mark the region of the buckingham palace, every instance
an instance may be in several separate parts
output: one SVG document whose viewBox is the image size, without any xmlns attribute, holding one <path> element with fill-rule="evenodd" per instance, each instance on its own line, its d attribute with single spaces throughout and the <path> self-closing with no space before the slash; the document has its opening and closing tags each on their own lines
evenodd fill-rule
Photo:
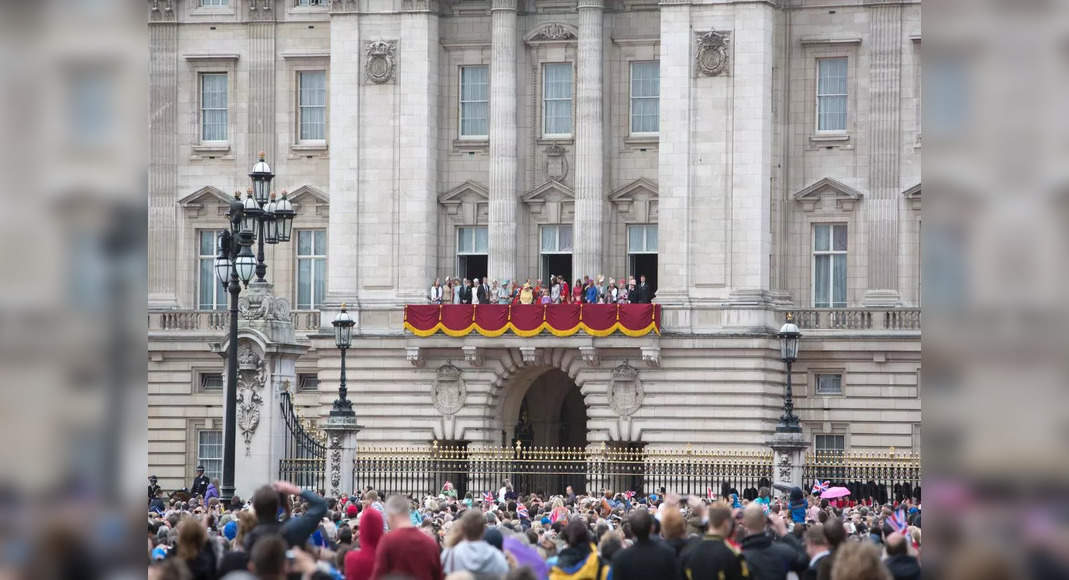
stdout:
<svg viewBox="0 0 1069 580">
<path fill-rule="evenodd" d="M 148 426 L 149 469 L 166 489 L 182 488 L 201 464 L 211 478 L 222 472 L 229 292 L 214 275 L 220 232 L 229 229 L 231 204 L 251 198 L 249 173 L 262 158 L 272 173 L 271 195 L 293 206 L 291 241 L 264 247 L 262 301 L 240 311 L 238 455 L 246 454 L 270 421 L 323 425 L 339 393 L 342 360 L 332 323 L 344 307 L 354 323 L 345 360 L 348 398 L 359 425 L 358 446 L 555 446 L 708 447 L 759 451 L 780 420 L 789 367 L 794 408 L 810 451 L 919 451 L 921 416 L 921 5 L 920 1 L 750 0 L 147 0 L 150 74 Z M 546 282 L 551 277 L 647 278 L 655 298 L 645 309 L 538 310 L 527 325 L 518 311 L 428 310 L 428 289 L 437 277 Z M 789 315 L 802 334 L 796 361 L 785 368 L 776 334 Z M 277 400 L 263 390 L 283 395 L 293 416 L 250 406 Z"/>
</svg>

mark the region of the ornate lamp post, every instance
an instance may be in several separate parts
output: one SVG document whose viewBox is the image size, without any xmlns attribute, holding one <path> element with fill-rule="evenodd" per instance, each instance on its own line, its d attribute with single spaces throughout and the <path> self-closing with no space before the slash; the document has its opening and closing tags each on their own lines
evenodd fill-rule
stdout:
<svg viewBox="0 0 1069 580">
<path fill-rule="evenodd" d="M 777 335 L 781 343 L 781 358 L 786 364 L 787 369 L 786 380 L 786 387 L 784 403 L 784 412 L 776 428 L 776 433 L 801 433 L 798 417 L 794 414 L 793 398 L 791 380 L 791 366 L 797 357 L 799 342 L 801 335 L 797 326 L 792 322 L 792 318 L 789 314 L 787 319 Z"/>
<path fill-rule="evenodd" d="M 347 398 L 346 375 L 346 351 L 351 343 L 351 330 L 355 323 L 347 313 L 344 303 L 339 313 L 332 323 L 334 327 L 336 343 L 341 353 L 341 363 L 339 396 L 334 402 L 330 413 L 331 417 L 355 417 L 351 402 Z"/>
<path fill-rule="evenodd" d="M 230 314 L 227 356 L 227 379 L 225 400 L 223 474 L 220 492 L 222 502 L 228 502 L 234 493 L 234 476 L 236 437 L 238 317 L 238 302 L 242 283 L 247 288 L 255 273 L 257 281 L 263 283 L 267 268 L 264 259 L 264 243 L 275 244 L 281 241 L 288 241 L 292 222 L 295 212 L 284 194 L 281 202 L 274 202 L 274 194 L 269 194 L 270 183 L 274 176 L 264 158 L 264 153 L 260 153 L 258 161 L 250 174 L 254 186 L 249 188 L 245 200 L 241 200 L 240 192 L 236 192 L 228 213 L 231 229 L 222 233 L 218 240 L 218 251 L 214 266 L 217 277 L 228 288 Z M 251 247 L 258 237 L 258 255 L 253 255 Z"/>
</svg>

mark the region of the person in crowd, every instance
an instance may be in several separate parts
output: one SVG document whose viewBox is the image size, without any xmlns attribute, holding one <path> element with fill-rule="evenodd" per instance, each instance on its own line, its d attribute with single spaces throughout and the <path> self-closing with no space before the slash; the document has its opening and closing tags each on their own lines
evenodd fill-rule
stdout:
<svg viewBox="0 0 1069 580">
<path fill-rule="evenodd" d="M 220 496 L 219 489 L 220 483 L 218 478 L 213 478 L 208 485 L 204 494 L 204 498 L 205 502 L 209 502 L 212 498 L 216 498 L 217 502 Z"/>
<path fill-rule="evenodd" d="M 763 486 L 758 489 L 758 494 L 756 498 L 754 498 L 753 502 L 759 504 L 768 512 L 771 508 L 771 493 L 768 487 Z"/>
<path fill-rule="evenodd" d="M 786 534 L 785 522 L 778 518 L 773 522 L 775 526 L 770 534 L 767 529 L 768 519 L 760 505 L 752 504 L 743 510 L 743 526 L 746 531 L 741 544 L 752 577 L 761 580 L 785 580 L 789 571 L 804 572 L 808 562 L 804 555 L 791 545 L 779 539 Z"/>
<path fill-rule="evenodd" d="M 178 526 L 178 539 L 175 552 L 177 557 L 185 563 L 191 574 L 192 580 L 213 580 L 217 578 L 217 565 L 218 561 L 214 550 L 208 541 L 205 525 L 195 517 L 186 516 Z"/>
<path fill-rule="evenodd" d="M 505 280 L 503 284 L 499 286 L 495 293 L 496 299 L 496 304 L 508 304 L 510 301 L 510 280 Z"/>
<path fill-rule="evenodd" d="M 559 552 L 550 571 L 550 580 L 605 580 L 609 574 L 610 566 L 600 558 L 595 546 L 591 542 L 587 523 L 582 517 L 578 516 L 570 519 L 564 529 L 567 547 Z M 613 558 L 620 556 L 621 552 Z"/>
<path fill-rule="evenodd" d="M 891 580 L 891 575 L 887 568 L 881 563 L 879 547 L 867 542 L 847 542 L 840 547 L 835 554 L 831 576 L 831 580 Z"/>
<path fill-rule="evenodd" d="M 454 290 L 453 283 L 451 279 L 447 278 L 446 282 L 441 292 L 441 297 L 440 304 L 452 304 L 454 300 Z"/>
<path fill-rule="evenodd" d="M 792 522 L 796 524 L 804 524 L 806 521 L 806 501 L 801 487 L 778 483 L 772 485 L 776 489 L 788 493 L 789 498 L 789 502 L 788 506 Z"/>
<path fill-rule="evenodd" d="M 352 549 L 346 554 L 343 567 L 346 580 L 370 580 L 376 561 L 376 554 L 377 548 L 384 534 L 383 516 L 376 510 L 371 509 L 363 511 L 358 529 L 360 545 L 359 549 Z"/>
<path fill-rule="evenodd" d="M 285 539 L 289 546 L 302 546 L 317 528 L 321 520 L 327 511 L 327 503 L 323 498 L 309 490 L 301 490 L 291 483 L 279 481 L 270 486 L 262 486 L 253 495 L 252 504 L 258 523 L 244 538 L 246 551 L 251 551 L 258 539 L 266 535 L 279 534 Z M 291 517 L 292 511 L 288 497 L 297 494 L 308 504 L 301 516 Z M 280 509 L 284 511 L 285 521 L 280 523 L 278 518 Z"/>
<path fill-rule="evenodd" d="M 662 511 L 660 518 L 661 526 L 661 534 L 664 540 L 664 544 L 672 549 L 677 558 L 688 544 L 687 531 L 687 524 L 679 508 L 671 506 Z"/>
<path fill-rule="evenodd" d="M 742 553 L 727 540 L 733 535 L 735 523 L 731 508 L 725 502 L 718 502 L 709 506 L 707 511 L 708 519 L 706 534 L 700 542 L 690 544 L 680 555 L 680 569 L 682 576 L 690 580 L 736 580 L 750 577 L 748 565 Z"/>
<path fill-rule="evenodd" d="M 628 518 L 631 533 L 635 536 L 635 543 L 616 554 L 612 561 L 612 576 L 614 580 L 657 578 L 671 578 L 676 576 L 676 554 L 672 547 L 650 538 L 654 520 L 649 511 L 641 508 L 631 511 Z M 681 516 L 678 524 L 682 524 Z M 678 509 L 676 515 L 679 516 Z"/>
<path fill-rule="evenodd" d="M 150 501 L 159 496 L 161 489 L 158 483 L 158 479 L 156 475 L 150 475 L 148 479 L 148 500 Z"/>
<path fill-rule="evenodd" d="M 443 300 L 443 288 L 439 278 L 436 278 L 433 283 L 430 289 L 428 299 L 431 304 L 441 304 Z"/>
<path fill-rule="evenodd" d="M 457 493 L 451 481 L 445 481 L 439 493 L 440 496 L 447 498 L 451 498 L 455 500 L 457 497 Z"/>
<path fill-rule="evenodd" d="M 386 501 L 385 512 L 390 531 L 380 541 L 376 549 L 375 564 L 371 578 L 379 578 L 389 575 L 403 576 L 419 580 L 442 580 L 443 574 L 437 543 L 413 525 L 410 516 L 410 500 L 401 495 L 393 495 Z M 365 528 L 362 522 L 361 534 Z"/>
<path fill-rule="evenodd" d="M 520 304 L 532 304 L 534 300 L 534 295 L 533 290 L 529 282 L 524 284 L 524 285 L 520 293 Z"/>
<path fill-rule="evenodd" d="M 285 540 L 275 534 L 263 538 L 263 540 L 257 543 L 250 556 L 250 564 L 253 572 L 258 580 L 284 580 L 287 576 L 286 562 L 287 546 Z"/>
<path fill-rule="evenodd" d="M 584 285 L 582 279 L 576 279 L 574 284 L 572 288 L 572 303 L 582 303 L 584 300 Z"/>
<path fill-rule="evenodd" d="M 830 543 L 828 541 L 822 524 L 815 524 L 808 527 L 803 534 L 804 545 L 809 561 L 807 569 L 798 576 L 803 580 L 826 580 L 830 577 L 831 561 Z"/>
<path fill-rule="evenodd" d="M 887 556 L 884 563 L 894 580 L 919 580 L 921 576 L 921 568 L 918 558 L 909 553 L 909 543 L 905 535 L 898 532 L 893 532 L 886 537 L 885 544 L 885 549 Z"/>
<path fill-rule="evenodd" d="M 646 304 L 651 303 L 652 299 L 652 291 L 647 283 L 645 275 L 640 275 L 638 284 L 635 290 L 635 295 L 631 301 L 635 303 Z"/>
<path fill-rule="evenodd" d="M 484 540 L 486 529 L 486 516 L 476 510 L 467 510 L 454 528 L 454 544 L 441 553 L 442 570 L 447 574 L 459 571 L 466 571 L 477 574 L 491 574 L 500 575 L 508 572 L 508 563 L 502 551 Z"/>
<path fill-rule="evenodd" d="M 198 465 L 196 469 L 196 474 L 192 482 L 190 489 L 190 495 L 196 497 L 202 497 L 206 492 L 210 482 L 208 477 L 204 473 L 205 469 L 203 465 Z"/>
</svg>

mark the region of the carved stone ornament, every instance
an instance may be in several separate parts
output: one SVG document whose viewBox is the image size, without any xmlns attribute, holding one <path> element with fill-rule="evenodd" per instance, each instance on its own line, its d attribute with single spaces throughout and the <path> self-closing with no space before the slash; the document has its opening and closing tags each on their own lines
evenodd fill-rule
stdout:
<svg viewBox="0 0 1069 580">
<path fill-rule="evenodd" d="M 254 302 L 247 296 L 240 297 L 238 303 L 238 309 L 242 317 L 248 320 L 262 320 L 291 321 L 291 309 L 288 300 L 284 298 L 269 295 L 265 295 L 260 298 L 259 302 Z"/>
<path fill-rule="evenodd" d="M 444 415 L 454 415 L 462 408 L 466 397 L 466 387 L 462 377 L 461 370 L 450 363 L 439 368 L 432 392 L 432 398 L 435 408 Z"/>
<path fill-rule="evenodd" d="M 366 59 L 365 64 L 365 73 L 368 80 L 376 84 L 382 84 L 388 82 L 394 77 L 395 65 L 396 41 L 388 41 L 378 40 L 367 42 L 365 46 Z"/>
<path fill-rule="evenodd" d="M 575 34 L 568 28 L 562 24 L 558 23 L 550 23 L 541 28 L 535 35 L 531 36 L 529 40 L 534 41 L 550 41 L 573 40 L 577 38 Z"/>
<path fill-rule="evenodd" d="M 544 151 L 545 155 L 544 169 L 547 180 L 562 181 L 567 176 L 569 169 L 565 148 L 558 144 L 554 144 L 547 147 Z"/>
<path fill-rule="evenodd" d="M 620 416 L 629 416 L 640 408 L 644 395 L 640 380 L 638 371 L 625 362 L 614 369 L 609 383 L 608 396 L 610 408 Z"/>
<path fill-rule="evenodd" d="M 341 461 L 342 457 L 341 438 L 339 434 L 332 434 L 329 436 L 330 462 L 330 474 L 331 494 L 336 497 L 340 495 L 341 473 Z"/>
<path fill-rule="evenodd" d="M 792 467 L 790 454 L 785 453 L 780 455 L 778 465 L 779 479 L 782 481 L 791 481 L 792 471 Z"/>
<path fill-rule="evenodd" d="M 727 70 L 728 60 L 728 34 L 714 31 L 708 32 L 699 34 L 696 55 L 696 63 L 699 74 L 706 76 L 716 76 L 722 74 Z"/>
<path fill-rule="evenodd" d="M 266 383 L 267 375 L 262 359 L 246 344 L 239 349 L 239 367 L 236 400 L 237 422 L 245 444 L 246 457 L 250 455 L 251 449 L 251 440 L 259 424 L 263 399 L 262 392 Z"/>
</svg>

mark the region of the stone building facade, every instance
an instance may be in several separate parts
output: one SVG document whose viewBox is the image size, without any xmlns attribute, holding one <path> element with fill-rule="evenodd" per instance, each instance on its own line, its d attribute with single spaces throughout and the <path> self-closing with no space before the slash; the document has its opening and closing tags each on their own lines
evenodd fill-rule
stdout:
<svg viewBox="0 0 1069 580">
<path fill-rule="evenodd" d="M 361 424 L 360 445 L 429 445 L 436 440 L 476 445 L 637 443 L 651 446 L 763 447 L 781 412 L 785 371 L 773 333 L 791 311 L 805 332 L 793 376 L 798 414 L 815 449 L 920 449 L 920 2 L 631 0 L 150 0 L 147 9 L 150 36 L 149 309 L 149 462 L 165 488 L 187 485 L 196 463 L 221 464 L 222 360 L 210 347 L 224 338 L 226 298 L 203 273 L 213 231 L 224 227 L 227 199 L 249 185 L 247 173 L 262 150 L 298 210 L 293 243 L 269 247 L 266 259 L 275 294 L 290 301 L 299 342 L 308 348 L 296 361 L 295 401 L 307 418 L 323 418 L 337 392 L 340 359 L 329 324 L 343 302 L 357 321 L 348 361 L 349 391 Z M 650 277 L 663 310 L 663 333 L 649 336 L 417 337 L 403 332 L 403 304 L 424 303 L 433 278 L 471 273 L 500 280 L 590 275 Z"/>
</svg>

